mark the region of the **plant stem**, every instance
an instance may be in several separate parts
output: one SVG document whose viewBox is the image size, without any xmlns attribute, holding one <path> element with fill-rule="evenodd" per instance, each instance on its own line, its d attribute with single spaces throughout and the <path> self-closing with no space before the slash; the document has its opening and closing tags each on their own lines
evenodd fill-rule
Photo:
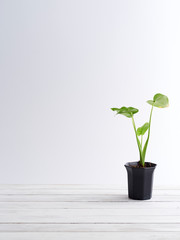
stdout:
<svg viewBox="0 0 180 240">
<path fill-rule="evenodd" d="M 141 148 L 142 150 L 143 139 L 143 135 L 141 135 Z"/>
<path fill-rule="evenodd" d="M 148 140 L 149 140 L 150 134 L 151 120 L 152 118 L 153 106 L 152 106 L 150 115 L 149 124 L 148 136 Z"/>
<path fill-rule="evenodd" d="M 144 165 L 145 162 L 145 158 L 147 147 L 149 141 L 150 133 L 151 122 L 153 109 L 153 105 L 152 104 L 151 113 L 150 111 L 149 125 L 148 134 L 147 139 L 144 146 L 142 154 L 142 159 Z"/>
<path fill-rule="evenodd" d="M 137 132 L 135 122 L 132 114 L 132 122 L 134 129 L 136 137 L 138 147 L 140 156 L 140 164 L 142 164 L 142 149 L 141 144 L 137 135 Z"/>
</svg>

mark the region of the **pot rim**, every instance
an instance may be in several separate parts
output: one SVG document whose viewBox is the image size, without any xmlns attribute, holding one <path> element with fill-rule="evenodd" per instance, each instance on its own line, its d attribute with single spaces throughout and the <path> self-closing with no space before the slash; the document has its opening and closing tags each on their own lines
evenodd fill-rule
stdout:
<svg viewBox="0 0 180 240">
<path fill-rule="evenodd" d="M 148 163 L 153 164 L 151 165 L 153 166 L 149 167 L 135 168 L 131 166 L 133 164 L 138 165 L 136 164 L 140 161 L 135 161 L 137 162 L 127 162 L 124 166 L 127 168 L 131 168 L 141 170 L 149 170 L 147 169 L 151 170 L 156 168 L 157 164 L 150 162 L 145 162 Z"/>
</svg>

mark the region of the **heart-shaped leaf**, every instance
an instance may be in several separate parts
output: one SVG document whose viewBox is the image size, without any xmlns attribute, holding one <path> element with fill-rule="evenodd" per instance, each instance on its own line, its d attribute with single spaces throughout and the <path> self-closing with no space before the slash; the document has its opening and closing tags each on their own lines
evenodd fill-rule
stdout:
<svg viewBox="0 0 180 240">
<path fill-rule="evenodd" d="M 137 130 L 137 134 L 138 136 L 143 135 L 145 134 L 149 127 L 149 123 L 147 121 L 143 126 L 138 128 Z"/>
<path fill-rule="evenodd" d="M 129 118 L 132 118 L 133 115 L 139 111 L 138 109 L 131 107 L 126 108 L 128 107 L 122 107 L 120 108 L 111 108 L 112 111 L 116 111 L 117 113 L 115 114 L 121 114 Z"/>
<path fill-rule="evenodd" d="M 154 95 L 153 100 L 148 100 L 147 103 L 149 103 L 149 104 L 159 108 L 164 108 L 169 106 L 169 102 L 168 97 L 162 94 L 158 93 L 159 94 Z"/>
</svg>

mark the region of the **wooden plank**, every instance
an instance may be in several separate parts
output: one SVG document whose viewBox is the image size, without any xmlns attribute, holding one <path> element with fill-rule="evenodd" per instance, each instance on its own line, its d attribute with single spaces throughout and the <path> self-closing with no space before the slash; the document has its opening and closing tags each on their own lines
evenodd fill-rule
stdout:
<svg viewBox="0 0 180 240">
<path fill-rule="evenodd" d="M 108 194 L 106 195 L 114 194 L 118 195 L 119 194 L 128 194 L 128 190 L 127 189 L 121 190 L 123 189 L 88 189 L 81 190 L 65 189 L 11 189 L 1 189 L 0 192 L 0 196 L 3 195 L 24 195 L 28 194 L 35 195 L 48 195 L 52 194 L 55 195 L 66 194 L 70 195 L 77 194 L 85 194 L 83 195 L 90 194 L 101 194 L 103 195 Z M 153 190 L 153 195 L 160 196 L 180 196 L 180 190 Z"/>
<path fill-rule="evenodd" d="M 180 202 L 161 202 L 141 201 L 133 201 L 132 203 L 128 202 L 0 202 L 0 210 L 3 209 L 12 209 L 16 210 L 25 209 L 165 209 L 163 210 L 170 209 L 180 209 Z"/>
<path fill-rule="evenodd" d="M 63 185 L 41 185 L 34 186 L 30 185 L 0 185 L 0 195 L 5 194 L 11 195 L 11 194 L 15 195 L 20 194 L 41 194 L 45 195 L 52 194 L 127 194 L 127 189 L 123 189 L 119 187 L 119 185 L 116 186 L 112 185 L 112 187 L 108 185 L 103 185 L 103 187 L 99 186 L 94 186 L 90 185 L 84 186 L 79 185 L 77 186 L 67 185 L 67 187 Z M 154 189 L 153 192 L 156 195 L 180 195 L 180 189 Z"/>
<path fill-rule="evenodd" d="M 49 233 L 48 232 L 42 233 L 35 233 L 29 232 L 25 233 L 19 232 L 15 233 L 11 232 L 12 233 L 0 233 L 0 239 L 7 240 L 102 240 L 100 239 L 107 240 L 121 240 L 119 239 L 128 240 L 145 240 L 143 239 L 150 240 L 168 240 L 172 239 L 174 240 L 178 240 L 180 239 L 179 232 L 144 232 L 140 233 L 140 232 L 136 233 L 132 232 L 118 232 L 112 233 L 114 232 L 95 233 L 87 232 L 89 233 L 81 232 L 76 233 L 72 232 L 68 233 L 69 232 Z"/>
<path fill-rule="evenodd" d="M 145 209 L 140 207 L 139 209 L 128 208 L 122 209 L 124 208 L 118 209 L 46 209 L 46 211 L 43 210 L 45 209 L 19 209 L 17 212 L 17 209 L 1 209 L 0 214 L 0 222 L 5 215 L 15 218 L 19 216 L 31 216 L 35 217 L 37 214 L 37 217 L 42 215 L 45 213 L 46 218 L 47 217 L 52 215 L 58 217 L 60 216 L 65 219 L 65 218 L 69 218 L 74 219 L 74 216 L 78 218 L 81 217 L 88 217 L 93 216 L 95 219 L 96 215 L 98 217 L 102 216 L 109 217 L 113 217 L 125 215 L 130 216 L 147 216 L 145 215 L 152 216 L 158 216 L 156 215 L 165 216 L 180 216 L 180 208 L 175 207 L 172 209 L 160 208 L 162 209 Z M 14 213 L 16 213 L 16 216 L 14 216 Z"/>
<path fill-rule="evenodd" d="M 123 189 L 127 189 L 127 187 L 125 187 L 119 184 L 0 184 L 0 190 L 3 189 L 26 189 L 24 190 L 31 189 L 48 189 L 46 190 L 52 189 L 56 189 L 56 190 L 60 189 L 64 190 L 62 189 L 69 190 L 67 189 L 74 190 L 89 190 L 87 189 L 95 190 L 112 189 L 116 190 Z M 180 183 L 179 186 L 156 186 L 155 184 L 154 189 L 157 190 L 180 190 Z"/>
<path fill-rule="evenodd" d="M 17 189 L 21 190 L 36 189 L 44 189 L 48 190 L 53 189 L 59 190 L 57 189 L 74 190 L 88 190 L 92 189 L 96 190 L 111 189 L 115 189 L 113 190 L 120 189 L 126 189 L 119 184 L 105 184 L 107 185 L 101 184 L 63 184 L 0 184 L 0 190 L 3 189 Z M 167 189 L 166 187 L 165 189 Z M 172 189 L 171 187 L 170 189 Z"/>
<path fill-rule="evenodd" d="M 0 223 L 180 223 L 180 209 L 148 209 L 150 210 L 144 209 L 45 209 L 47 210 L 41 209 L 34 209 L 12 210 L 14 209 L 9 210 L 5 209 L 6 210 L 1 210 L 0 215 Z"/>
<path fill-rule="evenodd" d="M 14 223 L 16 224 L 0 224 L 0 232 L 180 232 L 180 224 L 161 224 L 163 223 L 155 224 L 103 224 L 56 224 L 27 224 L 23 223 L 19 224 Z"/>
<path fill-rule="evenodd" d="M 19 195 L 13 194 L 15 195 L 3 194 L 5 195 L 0 195 L 0 202 L 134 202 L 139 200 L 133 200 L 128 198 L 127 194 L 51 194 L 45 195 L 39 194 L 33 195 L 35 194 L 17 194 Z M 155 202 L 180 202 L 180 197 L 178 194 L 177 196 L 173 195 L 162 195 L 156 196 L 158 195 L 153 195 L 153 198 L 150 200 L 146 200 L 147 203 L 148 201 Z"/>
</svg>

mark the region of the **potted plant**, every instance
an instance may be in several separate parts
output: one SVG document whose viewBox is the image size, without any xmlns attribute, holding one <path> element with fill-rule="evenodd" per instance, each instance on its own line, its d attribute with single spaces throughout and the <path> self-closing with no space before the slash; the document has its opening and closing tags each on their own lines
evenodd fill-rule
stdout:
<svg viewBox="0 0 180 240">
<path fill-rule="evenodd" d="M 137 162 L 129 162 L 125 164 L 126 170 L 127 168 L 128 180 L 128 194 L 130 199 L 145 200 L 150 199 L 152 195 L 153 173 L 156 166 L 156 164 L 149 162 L 145 162 L 145 160 L 146 152 L 150 136 L 151 123 L 153 108 L 155 107 L 159 108 L 163 108 L 168 107 L 169 103 L 168 97 L 162 94 L 159 93 L 154 95 L 153 100 L 148 100 L 147 103 L 151 105 L 151 110 L 149 120 L 149 122 L 147 122 L 142 126 L 137 129 L 135 123 L 134 118 L 134 114 L 136 114 L 139 110 L 136 108 L 131 107 L 111 108 L 111 110 L 116 112 L 116 114 L 120 114 L 132 119 L 133 128 L 134 130 L 137 143 L 140 157 L 140 160 Z M 146 140 L 143 146 L 143 136 L 147 131 L 147 136 Z"/>
</svg>

